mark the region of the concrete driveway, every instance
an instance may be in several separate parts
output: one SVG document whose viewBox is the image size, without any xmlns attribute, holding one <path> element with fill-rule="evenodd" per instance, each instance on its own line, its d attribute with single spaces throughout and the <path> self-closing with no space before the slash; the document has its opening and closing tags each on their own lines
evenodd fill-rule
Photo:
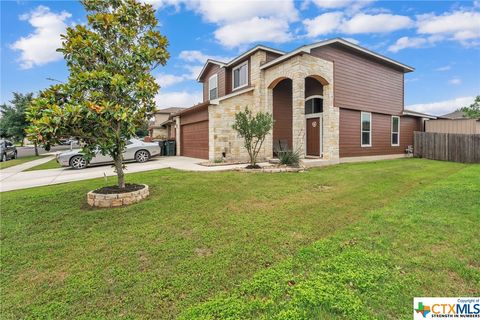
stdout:
<svg viewBox="0 0 480 320">
<path fill-rule="evenodd" d="M 16 167 L 23 166 L 21 169 L 23 170 L 41 163 L 28 166 L 24 164 L 0 170 L 0 192 L 62 183 L 103 177 L 105 176 L 115 176 L 112 165 L 97 166 L 91 167 L 81 170 L 74 170 L 70 168 L 63 168 L 22 172 Z M 222 171 L 229 170 L 245 166 L 246 165 L 235 165 L 208 167 L 197 164 L 206 160 L 184 157 L 159 157 L 151 160 L 145 163 L 127 163 L 126 173 L 130 173 L 146 171 L 167 168 L 171 168 L 190 171 Z M 40 159 L 44 162 L 49 160 Z"/>
</svg>

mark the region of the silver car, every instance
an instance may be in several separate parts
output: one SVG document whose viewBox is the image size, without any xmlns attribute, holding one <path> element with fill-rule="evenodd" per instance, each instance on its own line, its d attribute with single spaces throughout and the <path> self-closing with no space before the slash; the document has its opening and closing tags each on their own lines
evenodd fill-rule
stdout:
<svg viewBox="0 0 480 320">
<path fill-rule="evenodd" d="M 87 161 L 80 149 L 76 149 L 58 154 L 56 158 L 57 162 L 62 166 L 67 167 L 71 167 L 74 169 L 82 169 L 91 164 L 102 164 L 113 163 L 113 159 L 108 155 L 102 155 L 98 150 L 89 162 Z M 126 149 L 123 155 L 125 161 L 134 161 L 142 163 L 148 161 L 151 157 L 160 155 L 161 149 L 158 143 L 143 142 L 143 141 L 136 139 L 129 139 L 127 143 Z"/>
<path fill-rule="evenodd" d="M 0 161 L 3 162 L 12 159 L 16 159 L 17 157 L 17 151 L 15 145 L 11 142 L 7 140 L 0 140 Z"/>
</svg>

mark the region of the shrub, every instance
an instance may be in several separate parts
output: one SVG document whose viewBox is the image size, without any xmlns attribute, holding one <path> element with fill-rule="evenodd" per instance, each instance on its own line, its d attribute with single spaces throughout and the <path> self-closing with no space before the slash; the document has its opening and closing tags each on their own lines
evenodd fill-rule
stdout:
<svg viewBox="0 0 480 320">
<path fill-rule="evenodd" d="M 294 167 L 298 167 L 300 163 L 300 156 L 298 152 L 290 150 L 285 150 L 287 151 L 279 151 L 278 153 L 278 157 L 280 161 L 280 165 L 281 164 Z"/>
<path fill-rule="evenodd" d="M 237 132 L 240 137 L 244 138 L 244 147 L 246 148 L 250 158 L 250 165 L 246 168 L 257 168 L 257 157 L 267 134 L 272 130 L 274 121 L 272 115 L 269 113 L 259 112 L 254 115 L 247 107 L 244 112 L 240 112 L 235 115 L 235 122 L 232 127 Z"/>
</svg>

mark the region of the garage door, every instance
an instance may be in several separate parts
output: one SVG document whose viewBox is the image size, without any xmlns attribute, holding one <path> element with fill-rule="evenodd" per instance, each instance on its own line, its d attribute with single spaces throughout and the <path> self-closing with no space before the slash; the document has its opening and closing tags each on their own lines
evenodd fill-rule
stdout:
<svg viewBox="0 0 480 320">
<path fill-rule="evenodd" d="M 191 157 L 203 159 L 208 159 L 208 121 L 203 121 L 182 125 L 181 126 L 181 155 Z"/>
</svg>

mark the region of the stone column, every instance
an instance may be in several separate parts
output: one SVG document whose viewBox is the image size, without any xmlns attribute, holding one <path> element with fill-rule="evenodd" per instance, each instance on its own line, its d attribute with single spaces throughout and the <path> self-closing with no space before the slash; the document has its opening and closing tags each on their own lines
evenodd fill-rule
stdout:
<svg viewBox="0 0 480 320">
<path fill-rule="evenodd" d="M 305 151 L 306 125 L 304 109 L 305 99 L 305 81 L 303 75 L 300 73 L 296 73 L 293 78 L 292 85 L 292 114 L 292 135 L 293 151 L 299 151 L 300 157 L 304 158 L 306 153 Z"/>
<path fill-rule="evenodd" d="M 339 108 L 333 105 L 333 84 L 329 84 L 324 86 L 324 105 L 323 128 L 323 158 L 327 160 L 339 160 Z"/>
<path fill-rule="evenodd" d="M 176 116 L 175 119 L 176 138 L 176 155 L 179 156 L 180 156 L 181 152 L 180 153 L 181 144 L 180 133 L 181 135 L 180 124 L 180 116 Z"/>
</svg>

